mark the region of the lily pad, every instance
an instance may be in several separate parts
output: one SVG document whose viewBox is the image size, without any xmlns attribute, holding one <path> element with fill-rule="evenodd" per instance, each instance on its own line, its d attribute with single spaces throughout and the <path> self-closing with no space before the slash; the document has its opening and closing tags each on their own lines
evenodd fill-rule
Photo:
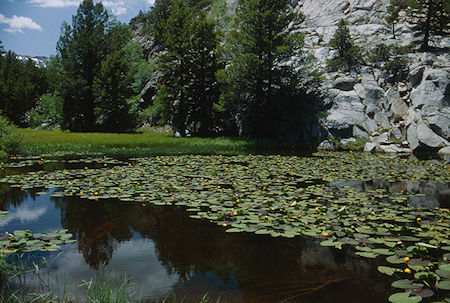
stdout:
<svg viewBox="0 0 450 303">
<path fill-rule="evenodd" d="M 421 297 L 417 295 L 411 295 L 411 293 L 409 292 L 405 292 L 401 293 L 396 293 L 392 295 L 388 298 L 389 302 L 396 303 L 417 303 L 422 301 L 422 297 Z"/>
</svg>

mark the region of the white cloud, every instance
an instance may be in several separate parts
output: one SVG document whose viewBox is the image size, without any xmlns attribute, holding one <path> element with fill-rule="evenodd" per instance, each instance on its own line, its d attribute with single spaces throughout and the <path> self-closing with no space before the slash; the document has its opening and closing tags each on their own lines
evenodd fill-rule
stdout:
<svg viewBox="0 0 450 303">
<path fill-rule="evenodd" d="M 23 33 L 23 30 L 26 29 L 42 31 L 42 30 L 41 26 L 28 17 L 18 16 L 15 15 L 11 18 L 6 17 L 2 14 L 0 12 L 0 24 L 6 24 L 10 26 L 4 30 L 11 33 L 15 33 L 18 32 Z"/>
<path fill-rule="evenodd" d="M 105 0 L 107 1 L 102 1 L 102 4 L 106 7 L 111 10 L 114 15 L 119 15 L 128 13 L 127 12 L 127 8 L 125 2 L 122 0 L 115 1 L 109 0 Z"/>
<path fill-rule="evenodd" d="M 147 3 L 152 6 L 154 5 L 155 1 L 156 0 L 147 0 Z"/>
<path fill-rule="evenodd" d="M 26 3 L 33 4 L 40 7 L 49 8 L 53 7 L 54 8 L 59 8 L 73 6 L 78 6 L 81 2 L 81 0 L 28 0 L 28 2 Z"/>
</svg>

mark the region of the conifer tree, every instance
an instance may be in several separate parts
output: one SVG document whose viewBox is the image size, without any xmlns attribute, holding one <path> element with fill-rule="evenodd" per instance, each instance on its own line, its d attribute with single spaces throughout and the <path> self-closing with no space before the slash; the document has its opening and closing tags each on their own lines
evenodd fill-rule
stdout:
<svg viewBox="0 0 450 303">
<path fill-rule="evenodd" d="M 127 26 L 119 23 L 112 22 L 108 13 L 100 2 L 94 5 L 93 0 L 83 0 L 73 18 L 72 27 L 64 22 L 61 36 L 57 44 L 58 58 L 62 70 L 63 78 L 59 90 L 64 100 L 63 111 L 63 127 L 72 131 L 110 131 L 121 132 L 130 130 L 135 126 L 134 119 L 130 114 L 130 106 L 127 102 L 135 93 L 132 88 L 134 80 L 131 74 L 131 59 L 125 49 L 131 39 L 131 34 Z"/>
<path fill-rule="evenodd" d="M 387 14 L 385 18 L 385 21 L 388 26 L 391 27 L 393 39 L 396 39 L 396 31 L 395 27 L 396 25 L 399 21 L 399 15 L 402 10 L 402 9 L 406 8 L 406 0 L 390 0 L 390 4 L 387 8 Z"/>
<path fill-rule="evenodd" d="M 450 2 L 447 0 L 408 0 L 408 21 L 412 24 L 412 28 L 416 37 L 420 37 L 421 40 L 420 45 L 420 50 L 425 51 L 429 50 L 430 46 L 429 47 L 430 40 L 435 36 L 444 36 L 449 34 L 450 12 Z"/>
<path fill-rule="evenodd" d="M 225 60 L 230 62 L 221 74 L 221 78 L 225 86 L 222 101 L 224 108 L 229 111 L 232 117 L 237 119 L 240 135 L 247 137 L 267 137 L 274 136 L 277 130 L 284 105 L 289 100 L 295 99 L 298 92 L 300 72 L 298 70 L 304 57 L 302 51 L 304 37 L 293 30 L 303 21 L 303 16 L 294 11 L 289 0 L 239 0 L 236 12 L 235 27 L 229 34 Z M 298 61 L 292 60 L 296 57 Z"/>
<path fill-rule="evenodd" d="M 4 55 L 0 55 L 0 112 L 16 125 L 20 127 L 25 127 L 29 126 L 29 113 L 33 107 L 35 107 L 40 97 L 48 88 L 46 73 L 45 69 L 41 69 L 35 66 L 34 62 L 30 59 L 24 62 L 20 60 L 14 52 L 9 51 Z"/>
<path fill-rule="evenodd" d="M 73 131 L 96 131 L 95 103 L 94 86 L 95 76 L 99 73 L 104 56 L 104 43 L 106 34 L 111 24 L 108 13 L 100 2 L 94 5 L 93 0 L 84 0 L 77 9 L 77 14 L 72 17 L 72 26 L 66 23 L 63 23 L 61 35 L 57 45 L 57 51 L 64 69 L 65 76 L 67 80 L 62 85 L 61 92 L 64 99 L 64 104 L 63 109 L 64 115 L 64 123 L 63 127 Z"/>
<path fill-rule="evenodd" d="M 163 45 L 166 51 L 160 56 L 157 66 L 161 75 L 158 94 L 156 102 L 164 105 L 163 114 L 175 130 L 182 136 L 186 135 L 187 130 L 194 135 L 207 135 L 211 127 L 212 104 L 218 97 L 217 83 L 215 77 L 217 68 L 215 51 L 218 43 L 214 22 L 207 20 L 204 12 L 198 11 L 196 6 L 192 6 L 188 1 L 177 0 L 172 4 L 163 35 Z"/>
<path fill-rule="evenodd" d="M 334 58 L 328 60 L 327 64 L 329 69 L 333 71 L 341 70 L 348 71 L 355 67 L 362 62 L 362 57 L 360 48 L 356 46 L 352 37 L 351 37 L 349 29 L 345 20 L 341 19 L 337 25 L 338 27 L 334 35 L 329 44 L 332 49 L 336 50 L 336 54 Z"/>
</svg>

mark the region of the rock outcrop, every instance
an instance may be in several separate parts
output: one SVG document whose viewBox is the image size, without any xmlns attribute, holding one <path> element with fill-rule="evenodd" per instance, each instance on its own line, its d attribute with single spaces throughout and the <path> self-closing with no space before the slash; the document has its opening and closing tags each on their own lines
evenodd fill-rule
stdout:
<svg viewBox="0 0 450 303">
<path fill-rule="evenodd" d="M 336 23 L 344 17 L 350 25 L 350 32 L 356 43 L 367 50 L 381 43 L 388 44 L 409 45 L 413 40 L 413 35 L 407 24 L 398 24 L 397 29 L 397 40 L 392 39 L 382 22 L 390 0 L 300 0 L 293 2 L 298 10 L 305 14 L 306 18 L 302 29 L 308 49 L 314 55 L 326 78 L 321 88 L 323 99 L 322 104 L 329 114 L 320 120 L 323 139 L 334 137 L 340 140 L 352 138 L 369 140 L 364 149 L 369 152 L 377 151 L 401 153 L 406 152 L 437 151 L 449 146 L 450 133 L 450 55 L 444 51 L 429 53 L 412 53 L 403 56 L 407 61 L 407 70 L 400 76 L 391 75 L 377 64 L 362 67 L 358 72 L 346 73 L 326 73 L 326 60 L 331 58 L 333 54 L 328 45 L 336 29 Z M 450 39 L 445 37 L 435 41 L 443 49 L 450 47 Z M 322 149 L 330 144 L 323 144 Z"/>
</svg>

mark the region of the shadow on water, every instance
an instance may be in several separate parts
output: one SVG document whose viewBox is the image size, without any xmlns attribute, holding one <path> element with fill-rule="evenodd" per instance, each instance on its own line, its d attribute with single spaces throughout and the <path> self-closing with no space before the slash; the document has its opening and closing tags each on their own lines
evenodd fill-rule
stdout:
<svg viewBox="0 0 450 303">
<path fill-rule="evenodd" d="M 207 291 L 211 298 L 221 297 L 221 302 L 263 302 L 384 302 L 391 291 L 387 280 L 377 271 L 375 262 L 357 257 L 350 251 L 321 247 L 316 240 L 309 238 L 281 239 L 251 234 L 227 234 L 224 229 L 205 221 L 193 220 L 182 207 L 158 207 L 115 201 L 89 201 L 74 197 L 52 198 L 49 194 L 36 196 L 36 191 L 21 192 L 16 189 L 2 188 L 0 209 L 9 209 L 12 216 L 23 213 L 24 208 L 28 215 L 20 217 L 0 226 L 0 231 L 31 228 L 35 233 L 66 227 L 78 242 L 65 246 L 63 252 L 51 262 L 46 270 L 51 277 L 68 277 L 72 285 L 80 285 L 81 281 L 88 280 L 100 268 L 104 267 L 118 273 L 130 276 L 138 292 L 148 299 L 166 296 L 174 292 L 178 298 L 185 298 L 184 302 L 197 302 Z"/>
</svg>

